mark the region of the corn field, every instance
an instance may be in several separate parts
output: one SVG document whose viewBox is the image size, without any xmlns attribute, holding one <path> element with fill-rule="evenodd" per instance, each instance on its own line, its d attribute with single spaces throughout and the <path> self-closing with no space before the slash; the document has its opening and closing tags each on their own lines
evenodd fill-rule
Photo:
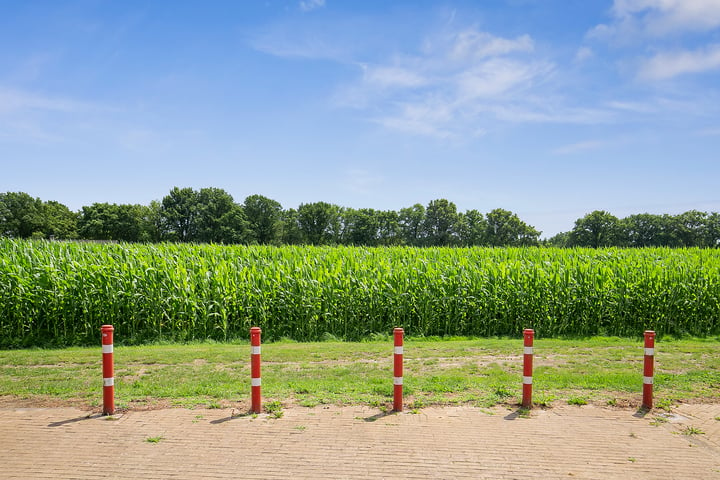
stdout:
<svg viewBox="0 0 720 480">
<path fill-rule="evenodd" d="M 117 343 L 134 344 L 157 341 L 228 340 L 247 337 L 249 326 L 261 326 L 264 340 L 287 338 L 304 341 L 332 338 L 361 340 L 402 326 L 410 336 L 518 336 L 523 328 L 534 328 L 540 337 L 609 335 L 639 337 L 645 329 L 654 329 L 660 335 L 720 335 L 720 250 L 689 249 L 413 248 L 305 247 L 226 246 L 162 244 L 153 245 L 40 242 L 0 239 L 0 344 L 1 348 L 98 344 L 101 324 L 114 324 Z"/>
</svg>

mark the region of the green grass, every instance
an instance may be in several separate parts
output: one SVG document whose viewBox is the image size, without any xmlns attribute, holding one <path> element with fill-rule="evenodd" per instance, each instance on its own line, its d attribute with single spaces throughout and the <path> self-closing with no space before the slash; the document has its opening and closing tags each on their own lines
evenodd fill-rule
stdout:
<svg viewBox="0 0 720 480">
<path fill-rule="evenodd" d="M 219 408 L 249 401 L 249 363 L 250 349 L 248 344 L 195 343 L 115 347 L 115 380 L 116 402 L 119 408 L 141 408 L 170 405 L 193 407 Z M 392 402 L 392 341 L 370 342 L 264 343 L 262 353 L 263 396 L 276 414 L 281 415 L 283 405 L 364 404 L 381 406 Z M 422 339 L 405 339 L 405 398 L 412 409 L 441 404 L 468 404 L 486 407 L 499 404 L 516 405 L 521 401 L 522 339 L 458 339 L 441 341 Z M 642 342 L 631 339 L 597 337 L 577 340 L 543 339 L 535 341 L 533 401 L 538 406 L 549 406 L 556 402 L 579 404 L 585 402 L 605 405 L 638 406 L 641 400 L 643 356 Z M 63 402 L 97 406 L 102 402 L 101 352 L 96 348 L 0 350 L 0 396 L 12 396 L 41 402 L 51 399 Z M 681 400 L 716 401 L 720 380 L 720 359 L 717 355 L 720 338 L 669 340 L 656 343 L 655 403 L 667 407 Z"/>
</svg>

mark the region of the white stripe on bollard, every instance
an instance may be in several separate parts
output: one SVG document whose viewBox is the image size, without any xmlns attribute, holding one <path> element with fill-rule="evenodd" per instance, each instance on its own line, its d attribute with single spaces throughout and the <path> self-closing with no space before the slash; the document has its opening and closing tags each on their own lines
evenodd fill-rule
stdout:
<svg viewBox="0 0 720 480">
<path fill-rule="evenodd" d="M 524 354 L 527 355 L 532 355 L 533 353 L 533 347 L 524 347 Z"/>
<path fill-rule="evenodd" d="M 404 347 L 402 346 L 398 346 L 394 347 L 394 354 L 398 354 L 402 355 L 404 352 Z"/>
<path fill-rule="evenodd" d="M 109 345 L 102 345 L 102 353 L 104 354 L 113 353 L 113 345 L 111 344 Z"/>
<path fill-rule="evenodd" d="M 531 384 L 533 383 L 532 380 L 533 377 L 531 376 L 523 376 L 523 384 Z"/>
<path fill-rule="evenodd" d="M 394 377 L 394 385 L 403 385 L 403 377 Z"/>
<path fill-rule="evenodd" d="M 261 386 L 261 378 L 251 378 L 251 386 L 253 387 L 257 387 Z"/>
<path fill-rule="evenodd" d="M 103 378 L 103 386 L 105 387 L 114 386 L 114 377 L 112 378 Z"/>
<path fill-rule="evenodd" d="M 644 376 L 643 379 L 643 383 L 646 384 L 651 385 L 654 383 L 653 378 L 654 377 L 650 377 Z"/>
<path fill-rule="evenodd" d="M 261 353 L 261 346 L 252 346 L 251 349 L 251 354 L 256 355 L 262 354 Z"/>
</svg>

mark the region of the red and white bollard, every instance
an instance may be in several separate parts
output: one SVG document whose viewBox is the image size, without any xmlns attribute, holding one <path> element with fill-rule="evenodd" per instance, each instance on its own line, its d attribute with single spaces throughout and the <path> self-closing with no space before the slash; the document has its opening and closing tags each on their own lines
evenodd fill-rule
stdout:
<svg viewBox="0 0 720 480">
<path fill-rule="evenodd" d="M 113 337 L 114 327 L 111 325 L 105 325 L 101 326 L 102 338 L 103 376 L 103 415 L 113 415 L 115 411 L 114 396 L 114 370 L 113 347 Z"/>
<path fill-rule="evenodd" d="M 394 393 L 393 410 L 399 412 L 403 412 L 403 344 L 404 330 L 401 328 L 394 328 Z"/>
<path fill-rule="evenodd" d="M 261 413 L 262 409 L 261 392 L 261 329 L 258 327 L 254 327 L 250 328 L 251 346 L 251 413 Z"/>
<path fill-rule="evenodd" d="M 643 402 L 642 406 L 647 409 L 652 409 L 653 405 L 653 388 L 654 366 L 654 360 L 655 332 L 649 330 L 644 332 L 644 367 L 643 390 Z"/>
<path fill-rule="evenodd" d="M 522 407 L 527 408 L 532 408 L 532 387 L 533 365 L 533 351 L 534 329 L 525 329 L 523 333 L 524 335 L 524 351 L 523 374 L 523 384 Z"/>
</svg>

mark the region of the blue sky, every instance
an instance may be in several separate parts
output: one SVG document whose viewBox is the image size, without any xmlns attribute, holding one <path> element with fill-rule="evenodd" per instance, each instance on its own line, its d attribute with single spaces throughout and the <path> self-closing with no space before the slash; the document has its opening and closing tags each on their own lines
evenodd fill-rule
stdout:
<svg viewBox="0 0 720 480">
<path fill-rule="evenodd" d="M 638 0 L 350 1 L 330 0 L 206 1 L 0 0 L 0 191 L 21 191 L 77 209 L 95 202 L 148 204 L 165 196 L 172 187 L 222 187 L 240 203 L 250 194 L 261 194 L 279 201 L 285 209 L 320 200 L 348 207 L 396 210 L 442 197 L 454 202 L 459 210 L 507 208 L 548 236 L 572 229 L 575 219 L 600 208 L 621 217 L 636 213 L 680 213 L 690 209 L 720 212 L 720 0 Z"/>
</svg>

